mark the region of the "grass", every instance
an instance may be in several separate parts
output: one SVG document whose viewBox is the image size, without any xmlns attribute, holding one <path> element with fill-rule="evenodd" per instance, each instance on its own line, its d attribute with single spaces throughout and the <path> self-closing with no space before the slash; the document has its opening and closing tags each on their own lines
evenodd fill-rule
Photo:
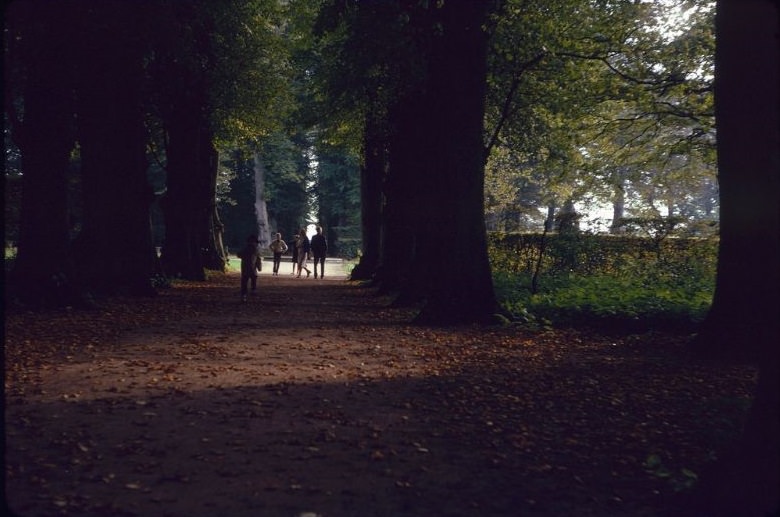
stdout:
<svg viewBox="0 0 780 517">
<path fill-rule="evenodd" d="M 240 272 L 241 268 L 241 260 L 238 256 L 232 255 L 228 255 L 229 262 L 226 264 L 226 268 L 227 272 Z"/>
<path fill-rule="evenodd" d="M 713 287 L 709 281 L 695 282 L 679 282 L 672 277 L 660 278 L 649 273 L 641 276 L 587 275 L 560 275 L 545 278 L 538 293 L 532 294 L 530 288 L 530 277 L 498 273 L 494 275 L 497 296 L 503 308 L 520 320 L 541 325 L 582 325 L 602 327 L 628 328 L 691 327 L 702 321 L 712 302 Z"/>
</svg>

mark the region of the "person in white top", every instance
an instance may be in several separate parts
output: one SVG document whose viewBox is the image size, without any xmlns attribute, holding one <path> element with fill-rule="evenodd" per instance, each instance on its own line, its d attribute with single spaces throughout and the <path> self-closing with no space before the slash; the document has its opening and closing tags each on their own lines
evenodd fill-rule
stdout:
<svg viewBox="0 0 780 517">
<path fill-rule="evenodd" d="M 280 233 L 276 233 L 275 238 L 270 244 L 269 247 L 273 254 L 273 275 L 276 276 L 278 275 L 279 268 L 281 261 L 282 254 L 288 250 L 288 247 L 284 240 L 282 240 Z"/>
</svg>

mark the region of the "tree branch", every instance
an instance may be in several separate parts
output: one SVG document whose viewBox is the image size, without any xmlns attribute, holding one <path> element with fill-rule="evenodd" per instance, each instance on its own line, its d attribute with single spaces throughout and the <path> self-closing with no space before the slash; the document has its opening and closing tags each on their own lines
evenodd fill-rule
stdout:
<svg viewBox="0 0 780 517">
<path fill-rule="evenodd" d="M 510 116 L 512 102 L 516 92 L 520 84 L 520 81 L 524 73 L 537 64 L 548 54 L 545 50 L 535 56 L 530 60 L 522 63 L 513 78 L 506 96 L 503 103 L 499 120 L 487 144 L 484 149 L 483 154 L 484 161 L 487 161 L 491 151 L 498 141 L 499 135 Z"/>
</svg>

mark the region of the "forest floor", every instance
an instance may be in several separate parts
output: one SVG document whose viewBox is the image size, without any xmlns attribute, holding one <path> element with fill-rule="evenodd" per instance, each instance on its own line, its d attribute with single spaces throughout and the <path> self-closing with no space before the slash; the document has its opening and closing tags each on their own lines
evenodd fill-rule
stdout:
<svg viewBox="0 0 780 517">
<path fill-rule="evenodd" d="M 387 299 L 342 278 L 296 279 L 285 272 L 277 277 L 261 275 L 257 294 L 241 304 L 236 274 L 220 275 L 206 283 L 180 282 L 151 299 L 110 298 L 97 311 L 61 310 L 44 313 L 8 312 L 5 321 L 5 498 L 10 511 L 19 516 L 267 516 L 271 517 L 428 516 L 649 516 L 661 513 L 675 492 L 686 487 L 736 433 L 756 379 L 753 367 L 705 362 L 685 356 L 684 345 L 690 336 L 657 332 L 630 335 L 571 330 L 535 331 L 518 326 L 441 328 L 414 326 L 409 310 L 390 308 Z"/>
</svg>

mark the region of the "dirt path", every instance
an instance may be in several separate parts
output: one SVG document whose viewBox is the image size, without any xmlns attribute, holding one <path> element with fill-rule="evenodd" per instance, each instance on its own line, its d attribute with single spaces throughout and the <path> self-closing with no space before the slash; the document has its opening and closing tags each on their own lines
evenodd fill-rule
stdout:
<svg viewBox="0 0 780 517">
<path fill-rule="evenodd" d="M 647 338 L 673 349 L 675 337 L 613 338 L 558 332 L 535 334 L 517 329 L 435 329 L 410 326 L 408 312 L 386 308 L 386 300 L 337 278 L 317 280 L 261 276 L 259 294 L 240 304 L 234 275 L 205 284 L 181 284 L 150 300 L 110 300 L 100 312 L 61 311 L 47 315 L 11 314 L 6 319 L 6 499 L 15 514 L 28 516 L 376 516 L 655 515 L 674 486 L 643 464 L 652 453 L 674 472 L 701 466 L 722 436 L 711 437 L 713 421 L 727 434 L 753 383 L 752 369 L 689 364 L 645 351 Z"/>
</svg>

